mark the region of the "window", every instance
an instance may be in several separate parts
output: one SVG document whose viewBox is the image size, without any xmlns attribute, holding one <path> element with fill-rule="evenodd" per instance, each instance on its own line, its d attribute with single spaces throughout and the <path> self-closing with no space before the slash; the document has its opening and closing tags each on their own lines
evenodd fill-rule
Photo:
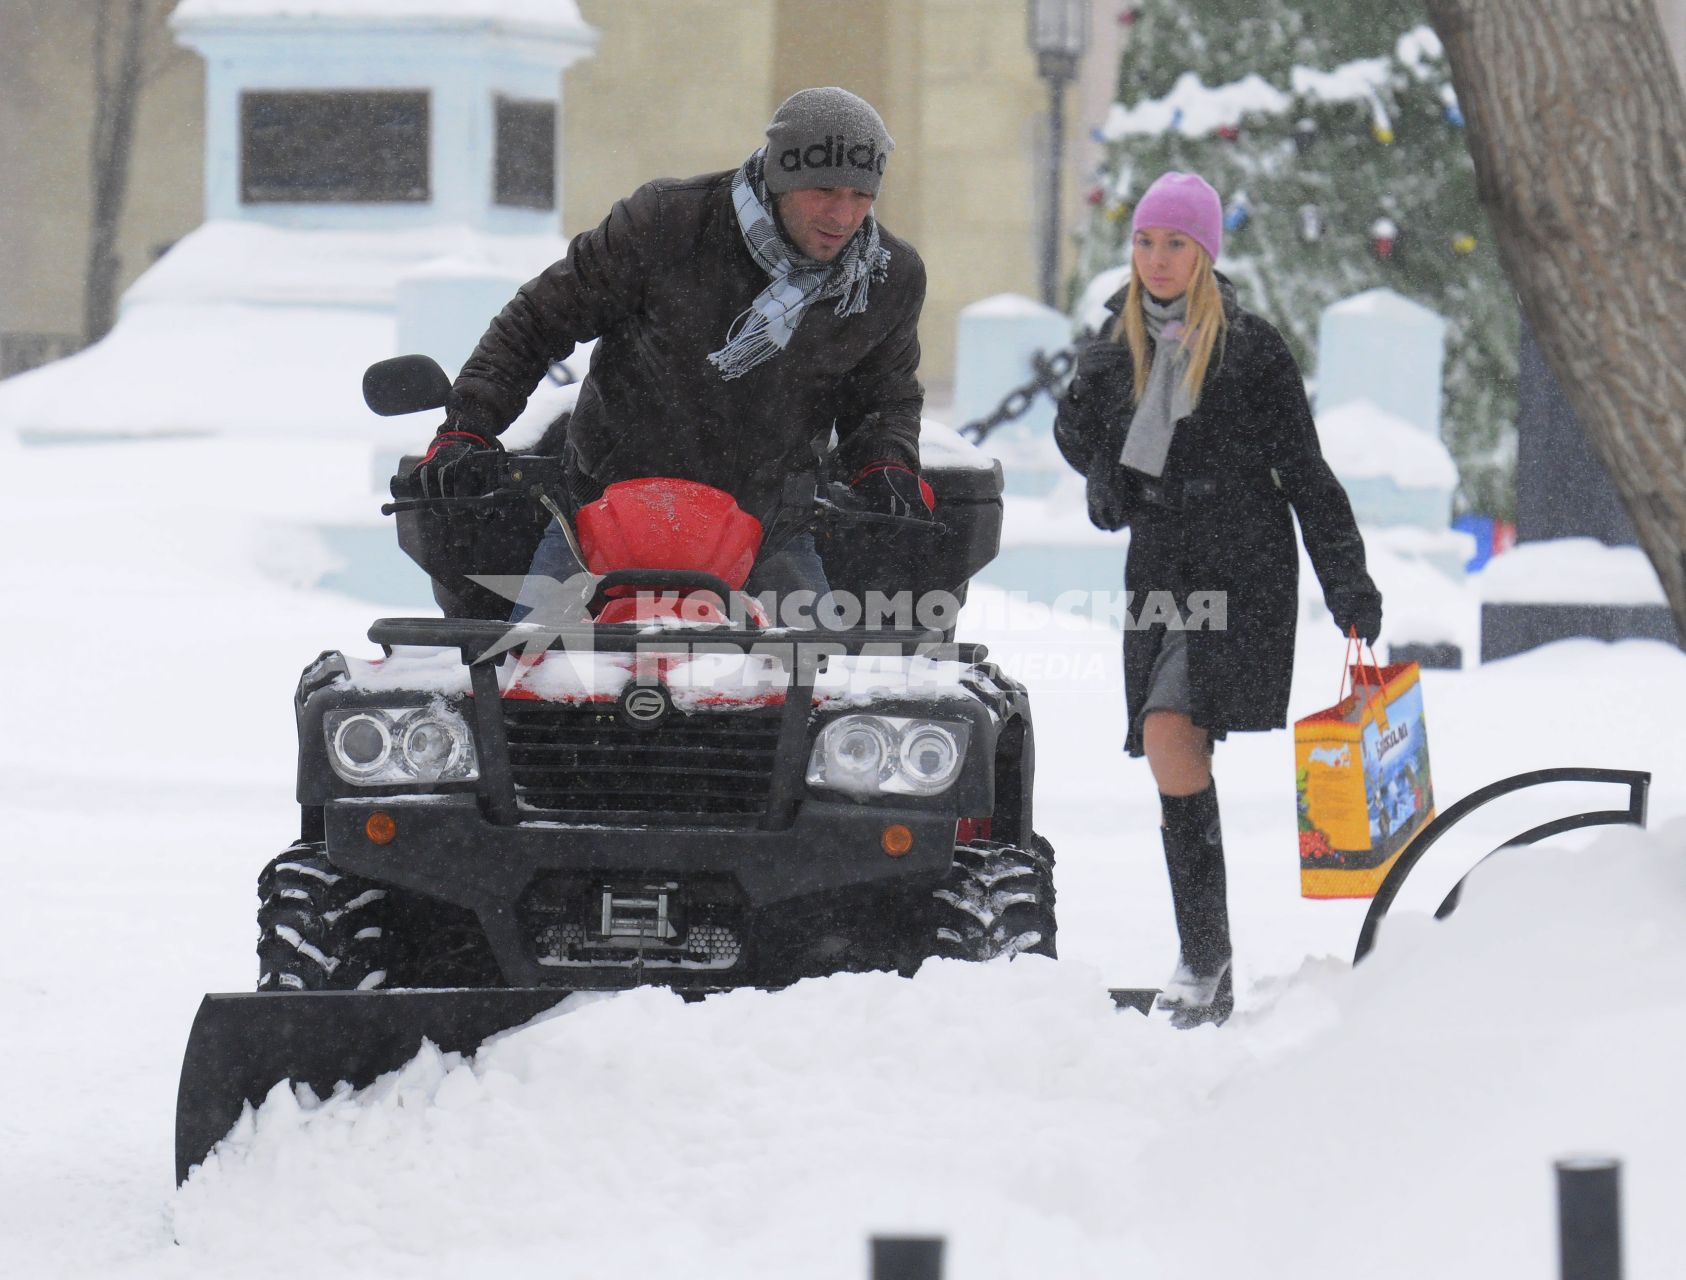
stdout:
<svg viewBox="0 0 1686 1280">
<path fill-rule="evenodd" d="M 301 202 L 412 203 L 429 200 L 429 99 L 426 91 L 247 91 L 241 97 L 241 199 L 247 203 Z"/>
<path fill-rule="evenodd" d="M 555 207 L 556 163 L 556 105 L 548 101 L 522 101 L 500 97 L 496 100 L 494 197 L 496 204 L 549 211 Z"/>
</svg>

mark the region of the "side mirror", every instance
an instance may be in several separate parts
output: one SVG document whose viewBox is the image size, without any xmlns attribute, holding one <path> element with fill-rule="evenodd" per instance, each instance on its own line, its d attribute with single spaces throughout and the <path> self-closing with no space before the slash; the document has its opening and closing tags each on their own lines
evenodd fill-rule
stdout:
<svg viewBox="0 0 1686 1280">
<path fill-rule="evenodd" d="M 424 355 L 404 355 L 377 362 L 366 369 L 362 383 L 363 398 L 370 410 L 381 416 L 393 416 L 440 408 L 446 404 L 451 385 L 450 379 L 432 358 Z"/>
</svg>

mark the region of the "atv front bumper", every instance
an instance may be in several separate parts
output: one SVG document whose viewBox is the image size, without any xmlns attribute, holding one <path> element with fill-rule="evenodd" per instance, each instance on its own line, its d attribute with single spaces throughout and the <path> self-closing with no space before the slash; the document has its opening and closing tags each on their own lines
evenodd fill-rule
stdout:
<svg viewBox="0 0 1686 1280">
<path fill-rule="evenodd" d="M 671 886 L 676 905 L 702 885 L 713 904 L 727 906 L 745 920 L 798 900 L 876 890 L 917 892 L 935 886 L 952 864 L 956 818 L 951 811 L 804 799 L 791 826 L 781 830 L 689 826 L 617 827 L 534 821 L 507 825 L 489 822 L 472 795 L 344 798 L 325 806 L 325 840 L 330 860 L 349 872 L 466 908 L 476 913 L 507 981 L 513 986 L 626 986 L 641 980 L 623 964 L 561 967 L 543 961 L 533 939 L 532 904 L 562 883 L 587 899 L 579 925 L 596 927 L 599 900 L 605 911 L 617 891 L 631 901 L 657 886 Z M 641 975 L 677 987 L 733 983 L 728 973 L 678 963 Z M 906 827 L 912 845 L 897 856 L 886 852 L 886 828 Z M 377 812 L 390 818 L 390 839 L 379 843 L 371 834 L 386 835 L 385 824 L 369 822 Z"/>
</svg>

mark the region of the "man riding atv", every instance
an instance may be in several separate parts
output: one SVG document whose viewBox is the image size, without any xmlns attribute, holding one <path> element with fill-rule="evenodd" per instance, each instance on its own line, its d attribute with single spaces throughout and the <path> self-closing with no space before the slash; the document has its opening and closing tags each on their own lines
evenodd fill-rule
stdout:
<svg viewBox="0 0 1686 1280">
<path fill-rule="evenodd" d="M 835 463 L 863 508 L 894 516 L 928 516 L 934 500 L 919 478 L 920 383 L 917 327 L 926 284 L 923 264 L 913 247 L 879 227 L 871 212 L 893 142 L 872 106 L 841 88 L 812 88 L 795 93 L 774 113 L 765 142 L 738 170 L 649 182 L 615 205 L 601 225 L 574 238 L 566 257 L 525 285 L 492 323 L 451 387 L 447 416 L 415 476 L 423 496 L 452 496 L 476 485 L 499 434 L 514 420 L 551 364 L 592 338 L 598 343 L 561 446 L 569 517 L 617 481 L 658 476 L 701 482 L 725 491 L 765 526 L 777 515 L 787 478 L 814 470 L 816 449 L 837 432 Z M 746 585 L 752 595 L 827 592 L 827 581 L 811 532 L 782 540 L 755 564 Z M 529 577 L 567 581 L 583 571 L 561 524 L 551 524 L 533 559 Z M 525 591 L 515 616 L 524 616 L 531 603 Z"/>
<path fill-rule="evenodd" d="M 918 255 L 869 219 L 890 141 L 872 108 L 841 89 L 799 92 L 774 117 L 767 146 L 736 173 L 642 187 L 502 311 L 454 384 L 427 357 L 397 356 L 367 370 L 363 399 L 384 416 L 446 408 L 447 420 L 426 461 L 393 476 L 398 543 L 431 577 L 443 617 L 378 619 L 367 631 L 381 657 L 327 650 L 306 666 L 297 688 L 299 834 L 258 876 L 258 993 L 208 995 L 193 1026 L 178 1095 L 178 1178 L 283 1078 L 324 1091 L 396 1068 L 423 1042 L 464 1052 L 576 992 L 659 984 L 693 995 L 865 969 L 915 970 L 932 956 L 973 961 L 1056 950 L 1052 849 L 1033 827 L 1034 737 L 1027 689 L 954 634 L 969 580 L 997 554 L 1003 510 L 1001 466 L 942 429 L 921 432 L 916 328 L 925 282 Z M 560 450 L 504 451 L 495 442 L 552 362 L 592 336 L 599 342 Z M 532 566 L 528 586 L 584 576 L 593 585 L 579 617 L 509 627 L 495 584 Z M 843 612 L 797 637 L 760 611 L 768 592 L 790 596 L 796 614 L 829 589 Z M 833 431 L 849 492 L 814 452 Z M 894 622 L 846 606 L 893 599 Z M 936 521 L 921 469 L 943 499 Z"/>
</svg>

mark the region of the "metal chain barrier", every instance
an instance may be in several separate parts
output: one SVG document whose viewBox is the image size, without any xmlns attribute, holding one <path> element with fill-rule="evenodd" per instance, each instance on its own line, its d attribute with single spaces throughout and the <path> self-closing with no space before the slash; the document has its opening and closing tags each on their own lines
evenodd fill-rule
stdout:
<svg viewBox="0 0 1686 1280">
<path fill-rule="evenodd" d="M 988 417 L 969 422 L 960 428 L 960 434 L 974 443 L 979 443 L 998 428 L 1023 416 L 1035 401 L 1038 395 L 1044 392 L 1057 401 L 1060 389 L 1072 371 L 1076 357 L 1075 347 L 1058 350 L 1051 355 L 1039 350 L 1032 354 L 1031 361 L 1034 372 L 1032 379 L 1008 393 L 997 408 Z"/>
</svg>

